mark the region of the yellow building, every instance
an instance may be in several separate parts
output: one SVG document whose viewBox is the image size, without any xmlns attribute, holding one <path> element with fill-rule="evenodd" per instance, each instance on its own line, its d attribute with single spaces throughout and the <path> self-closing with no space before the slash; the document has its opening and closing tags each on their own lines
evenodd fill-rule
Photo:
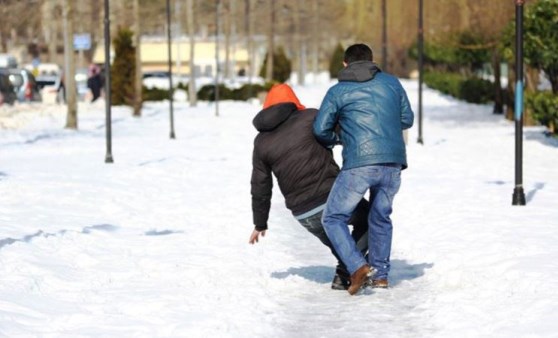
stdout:
<svg viewBox="0 0 558 338">
<path fill-rule="evenodd" d="M 140 45 L 141 61 L 142 72 L 168 71 L 168 49 L 166 39 L 158 38 L 142 38 Z M 216 60 L 215 53 L 215 41 L 207 39 L 196 39 L 194 50 L 195 70 L 196 76 L 214 76 Z M 189 60 L 190 56 L 190 41 L 186 38 L 172 41 L 171 49 L 172 65 L 172 72 L 186 75 L 190 74 Z M 235 74 L 242 70 L 248 72 L 248 65 L 249 59 L 245 44 L 233 46 L 231 43 L 229 59 L 229 70 Z M 225 71 L 225 65 L 226 53 L 224 41 L 219 41 L 219 69 L 221 73 Z M 104 63 L 105 55 L 104 46 L 101 45 L 96 48 L 93 60 L 94 63 L 100 64 Z M 262 53 L 256 53 L 253 61 L 257 71 L 263 59 Z M 111 50 L 111 58 L 114 54 Z"/>
</svg>

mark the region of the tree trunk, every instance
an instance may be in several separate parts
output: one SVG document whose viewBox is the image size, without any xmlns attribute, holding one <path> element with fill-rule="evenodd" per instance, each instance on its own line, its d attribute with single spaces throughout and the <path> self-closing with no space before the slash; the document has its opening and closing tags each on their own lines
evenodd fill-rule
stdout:
<svg viewBox="0 0 558 338">
<path fill-rule="evenodd" d="M 236 0 L 230 0 L 230 24 L 231 54 L 230 67 L 229 65 L 230 73 L 229 78 L 234 80 L 236 76 L 236 58 L 237 30 L 236 23 L 237 9 Z"/>
<path fill-rule="evenodd" d="M 314 83 L 317 83 L 318 75 L 319 51 L 319 29 L 318 24 L 319 26 L 320 13 L 319 0 L 313 0 L 313 17 L 314 19 L 312 31 L 313 35 L 312 42 L 313 51 L 312 49 L 312 71 L 314 75 Z"/>
<path fill-rule="evenodd" d="M 189 66 L 190 72 L 188 90 L 188 94 L 190 106 L 193 107 L 197 106 L 197 101 L 196 78 L 194 57 L 195 55 L 195 36 L 194 13 L 194 7 L 193 0 L 187 0 L 187 27 L 190 45 Z"/>
<path fill-rule="evenodd" d="M 141 117 L 142 99 L 142 74 L 141 49 L 140 51 L 141 41 L 140 16 L 139 11 L 139 0 L 134 0 L 133 6 L 134 18 L 134 34 L 135 56 L 135 61 L 136 63 L 135 68 L 134 91 L 133 116 L 137 117 Z"/>
<path fill-rule="evenodd" d="M 248 45 L 248 80 L 251 85 L 252 81 L 252 77 L 254 76 L 255 54 L 253 43 L 254 29 L 254 19 L 252 14 L 251 16 L 251 10 L 255 7 L 254 5 L 256 0 L 247 0 L 248 18 L 248 37 L 247 41 Z"/>
<path fill-rule="evenodd" d="M 553 93 L 556 94 L 558 94 L 558 72 L 554 71 L 552 72 L 547 72 L 547 77 L 551 84 L 551 88 Z"/>
<path fill-rule="evenodd" d="M 56 29 L 56 24 L 51 24 L 49 25 L 43 25 L 42 30 L 43 28 L 45 41 L 48 47 L 48 58 L 49 62 L 55 62 L 56 50 L 56 38 L 57 34 Z M 54 17 L 54 9 L 55 3 L 52 1 L 44 1 L 42 9 L 42 18 L 43 22 L 47 22 Z"/>
<path fill-rule="evenodd" d="M 539 80 L 539 70 L 533 67 L 527 65 L 525 70 L 525 80 L 526 82 L 525 87 L 526 91 L 533 92 L 537 91 L 538 86 L 540 81 Z"/>
<path fill-rule="evenodd" d="M 64 40 L 65 44 L 64 48 L 65 62 L 65 69 L 64 73 L 65 79 L 65 93 L 67 104 L 67 119 L 65 128 L 74 129 L 78 129 L 76 90 L 75 77 L 75 64 L 73 44 L 74 26 L 73 21 L 74 15 L 73 0 L 64 0 L 64 23 L 65 27 L 64 34 Z"/>
<path fill-rule="evenodd" d="M 492 50 L 492 66 L 494 70 L 494 87 L 495 91 L 494 95 L 494 103 L 493 114 L 503 114 L 503 93 L 501 85 L 501 71 L 500 66 L 501 60 L 501 56 L 497 47 Z"/>
<path fill-rule="evenodd" d="M 508 62 L 508 77 L 507 94 L 505 99 L 506 103 L 506 112 L 505 117 L 509 120 L 514 120 L 514 116 L 515 88 L 515 80 L 516 82 L 515 73 L 515 66 L 514 62 Z"/>
<path fill-rule="evenodd" d="M 230 4 L 225 8 L 224 15 L 224 27 L 225 49 L 225 59 L 223 73 L 225 79 L 229 79 L 230 71 L 230 25 L 231 19 Z"/>
<path fill-rule="evenodd" d="M 0 51 L 3 53 L 7 53 L 7 35 L 2 28 L 1 30 L 0 28 Z"/>
<path fill-rule="evenodd" d="M 527 66 L 525 68 L 525 94 L 532 93 L 536 92 L 539 84 L 539 70 L 533 67 Z M 533 117 L 533 112 L 525 106 L 524 113 L 524 125 L 530 125 L 528 126 L 536 125 L 537 121 Z"/>
<path fill-rule="evenodd" d="M 305 60 L 306 62 L 305 53 L 305 43 L 302 32 L 302 21 L 300 11 L 300 7 L 301 1 L 304 6 L 304 0 L 295 1 L 295 30 L 295 38 L 297 42 L 295 45 L 295 49 L 297 49 L 298 59 L 298 77 L 298 84 L 304 87 L 305 83 Z"/>
<path fill-rule="evenodd" d="M 275 25 L 275 1 L 271 1 L 270 6 L 270 26 L 268 40 L 267 62 L 266 77 L 265 77 L 267 81 L 273 81 L 273 73 L 274 53 L 275 45 L 274 47 Z"/>
</svg>

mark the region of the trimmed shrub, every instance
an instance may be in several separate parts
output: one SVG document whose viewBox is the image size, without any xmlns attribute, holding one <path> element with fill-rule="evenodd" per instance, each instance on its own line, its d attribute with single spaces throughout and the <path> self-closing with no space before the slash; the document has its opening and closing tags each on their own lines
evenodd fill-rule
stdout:
<svg viewBox="0 0 558 338">
<path fill-rule="evenodd" d="M 340 42 L 336 47 L 330 59 L 330 60 L 329 68 L 330 78 L 336 78 L 338 77 L 338 73 L 344 68 L 343 64 L 344 56 L 344 49 Z"/>
<path fill-rule="evenodd" d="M 445 94 L 457 97 L 459 96 L 459 92 L 460 84 L 463 78 L 461 75 L 453 73 L 429 72 L 424 73 L 424 80 L 425 84 L 431 88 L 439 91 Z"/>
<path fill-rule="evenodd" d="M 490 81 L 482 79 L 475 77 L 463 79 L 459 85 L 459 92 L 458 97 L 468 102 L 475 103 L 486 103 L 494 101 L 494 97 L 495 93 L 494 84 Z"/>
<path fill-rule="evenodd" d="M 558 135 L 558 95 L 554 94 L 550 91 L 542 91 L 540 92 L 527 92 L 525 95 L 525 104 L 527 109 L 531 110 L 533 118 L 549 128 L 550 133 Z"/>
<path fill-rule="evenodd" d="M 201 87 L 197 94 L 198 100 L 207 101 L 215 101 L 215 84 L 208 84 Z M 219 100 L 229 100 L 233 99 L 232 91 L 223 84 L 219 84 Z"/>
<path fill-rule="evenodd" d="M 148 88 L 144 86 L 142 86 L 142 97 L 143 101 L 160 101 L 169 99 L 169 90 L 167 89 L 153 88 Z"/>
<path fill-rule="evenodd" d="M 266 91 L 265 87 L 259 84 L 246 84 L 241 87 L 237 89 L 232 90 L 232 99 L 234 100 L 238 100 L 245 101 L 251 98 L 253 98 L 257 97 L 258 93 L 265 91 Z"/>
<path fill-rule="evenodd" d="M 431 88 L 439 91 L 443 93 L 471 103 L 487 103 L 493 101 L 495 91 L 493 83 L 489 81 L 475 77 L 468 78 L 456 73 L 428 72 L 424 74 L 424 82 Z"/>
</svg>

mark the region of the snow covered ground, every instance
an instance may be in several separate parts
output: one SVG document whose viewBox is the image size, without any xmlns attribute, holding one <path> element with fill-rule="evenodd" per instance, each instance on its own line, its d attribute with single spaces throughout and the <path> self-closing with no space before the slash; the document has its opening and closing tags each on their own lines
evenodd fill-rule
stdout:
<svg viewBox="0 0 558 338">
<path fill-rule="evenodd" d="M 252 230 L 249 188 L 252 144 L 256 132 L 250 121 L 260 108 L 257 102 L 221 102 L 219 118 L 214 115 L 214 105 L 202 102 L 195 109 L 182 102 L 175 103 L 175 140 L 169 139 L 168 103 L 146 103 L 141 118 L 132 118 L 129 108 L 113 107 L 113 164 L 105 164 L 104 102 L 79 103 L 79 131 L 64 130 L 65 107 L 54 105 L 0 107 L 0 337 L 473 337 L 558 337 L 558 141 L 544 137 L 541 127 L 524 128 L 524 183 L 527 206 L 511 206 L 514 183 L 514 124 L 492 114 L 490 106 L 466 104 L 425 89 L 424 98 L 424 145 L 417 144 L 417 126 L 410 129 L 408 151 L 409 169 L 403 172 L 403 186 L 395 201 L 391 288 L 387 290 L 366 290 L 356 296 L 330 289 L 334 260 L 326 248 L 299 226 L 286 208 L 278 190 L 274 191 L 269 232 L 261 242 L 251 247 L 247 241 Z M 294 88 L 305 105 L 317 107 L 330 84 Z M 403 81 L 415 109 L 417 101 L 417 82 Z"/>
</svg>

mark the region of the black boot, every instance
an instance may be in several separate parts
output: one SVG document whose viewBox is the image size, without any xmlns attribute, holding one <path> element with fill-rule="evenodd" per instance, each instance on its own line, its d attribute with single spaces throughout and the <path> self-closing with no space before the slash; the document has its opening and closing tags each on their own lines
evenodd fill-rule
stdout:
<svg viewBox="0 0 558 338">
<path fill-rule="evenodd" d="M 348 289 L 350 285 L 350 276 L 348 272 L 344 269 L 338 267 L 336 270 L 336 273 L 333 279 L 331 286 L 332 289 L 337 290 L 348 290 Z"/>
</svg>

